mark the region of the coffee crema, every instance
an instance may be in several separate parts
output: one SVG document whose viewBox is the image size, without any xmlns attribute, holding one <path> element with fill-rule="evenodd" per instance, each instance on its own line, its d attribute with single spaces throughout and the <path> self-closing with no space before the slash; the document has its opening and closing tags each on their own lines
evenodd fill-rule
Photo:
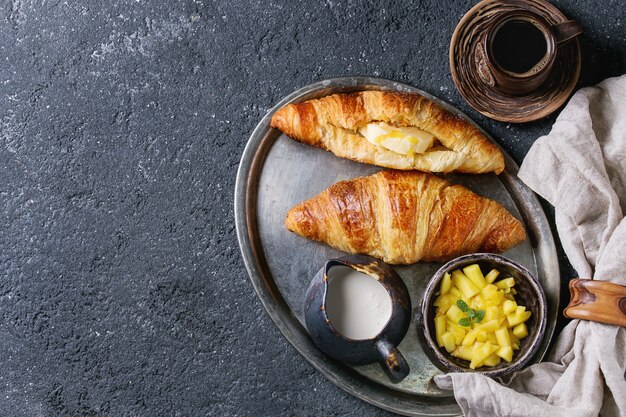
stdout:
<svg viewBox="0 0 626 417">
<path fill-rule="evenodd" d="M 508 20 L 499 28 L 495 34 L 491 48 L 495 63 L 504 70 L 512 73 L 523 74 L 528 72 L 535 73 L 542 69 L 545 65 L 547 61 L 547 42 L 546 37 L 542 31 L 537 25 L 537 23 L 530 20 Z"/>
<path fill-rule="evenodd" d="M 379 334 L 385 327 L 391 316 L 392 310 L 391 298 L 383 285 L 375 278 L 345 266 L 334 266 L 329 271 L 329 279 L 326 298 L 326 314 L 333 327 L 345 337 L 356 340 L 370 339 Z"/>
</svg>

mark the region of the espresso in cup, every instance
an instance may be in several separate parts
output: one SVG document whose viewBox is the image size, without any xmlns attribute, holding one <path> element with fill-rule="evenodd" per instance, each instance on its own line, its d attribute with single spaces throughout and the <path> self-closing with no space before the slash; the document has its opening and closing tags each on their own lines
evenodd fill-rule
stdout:
<svg viewBox="0 0 626 417">
<path fill-rule="evenodd" d="M 490 87 L 508 95 L 523 95 L 538 90 L 551 74 L 555 63 L 559 46 L 574 38 L 582 32 L 581 25 L 574 21 L 567 21 L 555 24 L 550 23 L 538 15 L 530 11 L 520 10 L 514 10 L 502 13 L 493 19 L 481 35 L 481 39 L 474 52 L 475 58 L 476 70 L 481 80 Z"/>
<path fill-rule="evenodd" d="M 548 41 L 536 22 L 531 19 L 510 20 L 502 24 L 495 33 L 492 46 L 492 51 L 495 62 L 502 70 L 516 74 L 533 73 L 542 69 L 547 62 Z"/>
</svg>

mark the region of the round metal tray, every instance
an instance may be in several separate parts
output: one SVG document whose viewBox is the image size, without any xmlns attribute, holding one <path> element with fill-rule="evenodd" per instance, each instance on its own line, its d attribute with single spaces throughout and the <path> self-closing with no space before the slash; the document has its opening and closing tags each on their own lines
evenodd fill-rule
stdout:
<svg viewBox="0 0 626 417">
<path fill-rule="evenodd" d="M 235 219 L 240 248 L 252 283 L 267 312 L 288 340 L 312 365 L 342 389 L 376 406 L 404 415 L 456 415 L 461 412 L 451 392 L 440 390 L 431 379 L 440 372 L 429 360 L 418 338 L 415 316 L 419 310 L 422 293 L 429 279 L 441 264 L 420 262 L 410 266 L 394 267 L 410 289 L 414 314 L 412 325 L 399 347 L 411 367 L 410 375 L 398 384 L 391 384 L 378 365 L 352 367 L 333 360 L 321 352 L 313 343 L 304 327 L 303 312 L 304 296 L 310 280 L 327 259 L 343 255 L 339 251 L 297 236 L 284 228 L 284 216 L 292 206 L 317 194 L 338 181 L 377 172 L 381 168 L 338 158 L 328 152 L 293 141 L 269 125 L 272 114 L 279 108 L 287 104 L 338 93 L 369 89 L 416 92 L 438 103 L 454 114 L 471 121 L 456 108 L 416 88 L 388 80 L 366 77 L 350 77 L 322 81 L 302 88 L 283 99 L 262 119 L 251 135 L 240 162 L 235 191 Z M 503 254 L 525 266 L 537 276 L 546 293 L 549 309 L 546 337 L 532 362 L 540 361 L 546 351 L 554 331 L 559 300 L 559 269 L 554 243 L 547 220 L 535 195 L 515 176 L 519 168 L 505 152 L 506 168 L 501 175 L 446 175 L 448 179 L 499 202 L 524 222 L 530 238 Z"/>
</svg>

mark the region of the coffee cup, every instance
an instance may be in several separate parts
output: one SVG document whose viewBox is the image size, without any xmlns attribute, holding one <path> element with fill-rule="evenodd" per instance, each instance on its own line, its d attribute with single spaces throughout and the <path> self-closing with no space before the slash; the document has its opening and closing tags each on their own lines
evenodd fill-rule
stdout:
<svg viewBox="0 0 626 417">
<path fill-rule="evenodd" d="M 407 332 L 411 317 L 411 303 L 408 291 L 403 281 L 393 269 L 381 261 L 365 255 L 352 255 L 328 261 L 313 278 L 306 295 L 304 312 L 306 327 L 314 342 L 323 352 L 335 359 L 353 365 L 361 365 L 379 362 L 392 382 L 398 382 L 409 374 L 409 366 L 397 347 Z"/>
<path fill-rule="evenodd" d="M 582 26 L 577 22 L 571 20 L 556 24 L 550 24 L 542 17 L 530 11 L 516 10 L 499 14 L 482 33 L 480 41 L 476 44 L 474 60 L 479 77 L 486 85 L 502 93 L 510 95 L 523 95 L 537 90 L 547 79 L 553 69 L 559 47 L 582 33 Z"/>
</svg>

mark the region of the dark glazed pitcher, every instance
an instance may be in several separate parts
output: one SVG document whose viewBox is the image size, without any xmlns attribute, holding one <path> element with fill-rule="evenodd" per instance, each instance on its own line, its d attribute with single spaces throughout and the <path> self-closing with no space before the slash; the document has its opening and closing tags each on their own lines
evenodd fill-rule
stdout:
<svg viewBox="0 0 626 417">
<path fill-rule="evenodd" d="M 383 262 L 372 257 L 361 255 L 353 255 L 329 260 L 313 279 L 306 294 L 305 307 L 305 316 L 306 326 L 315 344 L 328 355 L 340 361 L 354 365 L 360 365 L 379 362 L 389 377 L 394 382 L 398 382 L 407 376 L 409 368 L 404 358 L 397 347 L 402 340 L 408 329 L 410 321 L 411 304 L 407 288 L 397 273 L 389 266 Z M 335 266 L 345 266 L 368 275 L 378 280 L 386 290 L 391 300 L 391 316 L 384 328 L 379 334 L 371 338 L 355 340 L 342 335 L 333 327 L 326 313 L 326 302 L 329 285 L 328 271 Z"/>
</svg>

